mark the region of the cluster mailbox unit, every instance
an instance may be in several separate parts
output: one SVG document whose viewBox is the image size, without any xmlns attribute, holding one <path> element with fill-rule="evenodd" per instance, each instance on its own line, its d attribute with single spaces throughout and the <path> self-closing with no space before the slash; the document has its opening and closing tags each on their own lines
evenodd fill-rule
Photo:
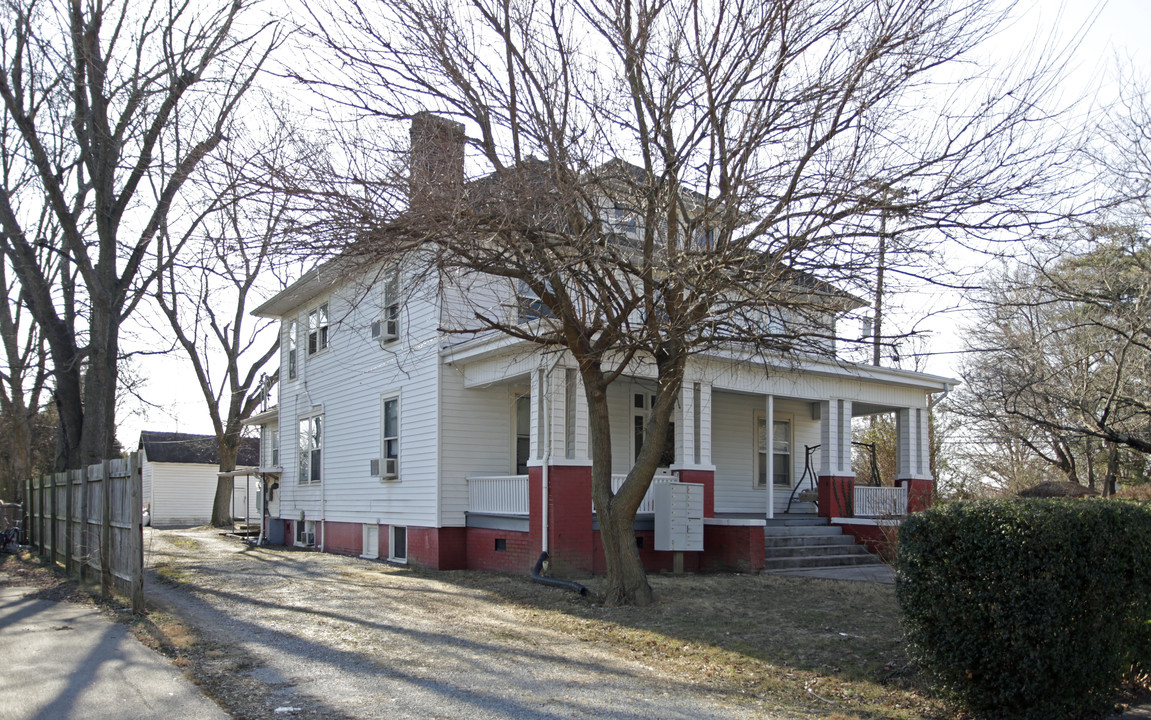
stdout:
<svg viewBox="0 0 1151 720">
<path fill-rule="evenodd" d="M 654 541 L 656 551 L 696 552 L 704 549 L 703 514 L 704 506 L 703 485 L 695 483 L 674 482 L 658 484 L 654 488 L 654 505 L 655 513 Z"/>
</svg>

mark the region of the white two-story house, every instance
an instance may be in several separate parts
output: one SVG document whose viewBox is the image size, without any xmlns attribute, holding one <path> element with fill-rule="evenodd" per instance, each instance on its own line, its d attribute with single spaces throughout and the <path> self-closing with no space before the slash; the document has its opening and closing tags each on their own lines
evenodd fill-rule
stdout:
<svg viewBox="0 0 1151 720">
<path fill-rule="evenodd" d="M 281 321 L 279 406 L 250 421 L 263 427 L 263 462 L 271 537 L 325 551 L 414 563 L 433 568 L 527 571 L 543 549 L 567 572 L 603 571 L 602 548 L 592 507 L 587 412 L 578 374 L 569 358 L 499 333 L 463 338 L 440 330 L 463 305 L 452 285 L 413 280 L 413 267 L 370 265 L 339 258 L 310 271 L 255 312 Z M 764 524 L 787 513 L 813 513 L 812 495 L 818 495 L 820 515 L 852 515 L 851 448 L 851 418 L 893 412 L 898 420 L 899 467 L 893 492 L 914 508 L 929 502 L 928 409 L 934 394 L 946 392 L 956 381 L 903 370 L 851 364 L 814 356 L 800 361 L 718 351 L 692 356 L 675 412 L 673 437 L 654 482 L 695 482 L 704 485 L 704 551 L 690 554 L 689 569 L 762 569 Z M 651 405 L 653 378 L 641 367 L 610 385 L 609 399 L 614 463 L 621 482 L 635 455 Z M 650 493 L 637 518 L 635 536 L 650 568 L 670 566 L 670 554 L 653 550 Z"/>
</svg>

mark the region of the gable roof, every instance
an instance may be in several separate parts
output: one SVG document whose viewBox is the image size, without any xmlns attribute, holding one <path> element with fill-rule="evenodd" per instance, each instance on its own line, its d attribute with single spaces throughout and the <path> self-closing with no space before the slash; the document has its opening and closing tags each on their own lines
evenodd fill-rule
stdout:
<svg viewBox="0 0 1151 720">
<path fill-rule="evenodd" d="M 146 451 L 148 460 L 152 462 L 205 464 L 218 466 L 220 461 L 217 442 L 215 435 L 204 435 L 151 431 L 142 431 L 140 435 L 139 448 Z M 259 440 L 255 438 L 242 438 L 236 462 L 238 466 L 257 466 L 259 462 Z"/>
</svg>

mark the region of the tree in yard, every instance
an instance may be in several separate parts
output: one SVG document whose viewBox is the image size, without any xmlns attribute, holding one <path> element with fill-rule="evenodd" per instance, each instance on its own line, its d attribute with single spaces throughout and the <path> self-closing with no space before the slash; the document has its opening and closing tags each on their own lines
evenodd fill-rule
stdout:
<svg viewBox="0 0 1151 720">
<path fill-rule="evenodd" d="M 974 81 L 958 95 L 946 89 L 972 50 L 996 28 L 998 3 L 770 1 L 556 2 L 393 0 L 370 6 L 311 8 L 312 34 L 331 63 L 295 75 L 368 127 L 372 118 L 414 121 L 411 171 L 388 173 L 388 147 L 375 147 L 374 166 L 346 163 L 352 170 L 313 190 L 332 232 L 314 227 L 319 249 L 384 259 L 407 256 L 464 305 L 443 327 L 451 333 L 499 332 L 534 346 L 568 353 L 577 365 L 589 411 L 593 497 L 605 550 L 609 602 L 646 604 L 652 597 L 634 542 L 634 516 L 658 466 L 690 357 L 706 351 L 732 352 L 733 360 L 835 355 L 835 316 L 860 303 L 842 291 L 868 296 L 878 263 L 875 218 L 897 213 L 907 237 L 923 238 L 916 247 L 888 248 L 882 264 L 888 274 L 950 235 L 972 238 L 1026 228 L 1036 218 L 1019 211 L 1063 169 L 1059 162 L 1038 163 L 1052 138 L 1022 132 L 1039 114 L 1051 76 L 1036 72 L 989 85 Z M 607 394 L 610 383 L 640 367 L 655 377 L 655 391 L 641 449 L 622 486 L 613 492 Z M 521 298 L 520 312 L 492 301 L 482 283 L 503 282 Z M 463 122 L 458 125 L 414 112 L 423 107 Z M 451 143 L 467 143 L 472 180 L 463 180 L 464 150 Z M 361 150 L 377 135 L 374 127 L 358 137 Z"/>
<path fill-rule="evenodd" d="M 19 301 L 19 294 L 9 276 L 7 263 L 0 258 L 0 284 L 6 288 L 8 300 L 0 308 L 0 339 L 3 349 L 0 371 L 0 501 L 15 502 L 21 500 L 23 482 L 52 457 L 44 453 L 45 440 L 53 440 L 52 428 L 44 426 L 43 398 L 45 394 L 46 362 L 43 338 L 28 320 L 27 313 Z"/>
<path fill-rule="evenodd" d="M 966 385 L 956 406 L 989 437 L 1020 444 L 1065 475 L 1068 480 L 1095 488 L 1098 481 L 1104 494 L 1113 492 L 1126 453 L 1151 453 L 1151 405 L 1146 392 L 1151 379 L 1151 244 L 1143 231 L 1128 227 L 1101 227 L 1079 242 L 1055 244 L 1032 264 L 1007 271 L 986 286 L 977 324 L 968 341 L 974 352 L 961 373 Z"/>
<path fill-rule="evenodd" d="M 247 3 L 236 1 L 202 12 L 190 3 L 11 1 L 0 7 L 0 99 L 3 103 L 5 160 L 19 165 L 18 172 L 7 174 L 0 190 L 0 225 L 5 237 L 4 249 L 20 285 L 22 298 L 47 345 L 61 430 L 58 468 L 77 467 L 110 455 L 113 447 L 121 324 L 137 307 L 158 271 L 152 246 L 179 200 L 186 181 L 225 139 L 225 127 L 278 38 L 264 24 L 245 25 Z M 55 233 L 36 232 L 41 209 L 47 208 Z"/>
<path fill-rule="evenodd" d="M 197 255 L 172 260 L 156 285 L 155 298 L 178 342 L 191 361 L 213 425 L 219 451 L 221 474 L 235 470 L 243 423 L 267 397 L 278 378 L 278 370 L 267 376 L 261 372 L 279 349 L 278 331 L 267 337 L 271 321 L 248 319 L 249 299 L 283 286 L 273 249 L 288 223 L 288 205 L 284 197 L 255 177 L 284 172 L 274 169 L 288 148 L 288 135 L 282 126 L 266 134 L 236 128 L 230 136 L 269 138 L 245 149 L 244 156 L 232 145 L 214 173 L 206 176 L 199 190 L 216 199 L 216 209 L 191 231 L 197 238 L 162 236 L 168 252 L 185 245 L 196 248 Z M 219 477 L 210 522 L 217 527 L 231 526 L 232 477 Z"/>
</svg>

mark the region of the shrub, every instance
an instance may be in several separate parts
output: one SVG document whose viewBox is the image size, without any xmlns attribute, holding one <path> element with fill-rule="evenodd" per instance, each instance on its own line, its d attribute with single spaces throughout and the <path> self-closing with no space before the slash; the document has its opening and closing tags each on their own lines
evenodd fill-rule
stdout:
<svg viewBox="0 0 1151 720">
<path fill-rule="evenodd" d="M 1075 717 L 1104 709 L 1123 681 L 1150 668 L 1151 565 L 1151 509 L 1144 504 L 1106 500 L 984 500 L 957 503 L 910 516 L 901 528 L 897 559 L 897 590 L 910 652 L 946 693 L 971 710 L 1022 718 Z"/>
</svg>

